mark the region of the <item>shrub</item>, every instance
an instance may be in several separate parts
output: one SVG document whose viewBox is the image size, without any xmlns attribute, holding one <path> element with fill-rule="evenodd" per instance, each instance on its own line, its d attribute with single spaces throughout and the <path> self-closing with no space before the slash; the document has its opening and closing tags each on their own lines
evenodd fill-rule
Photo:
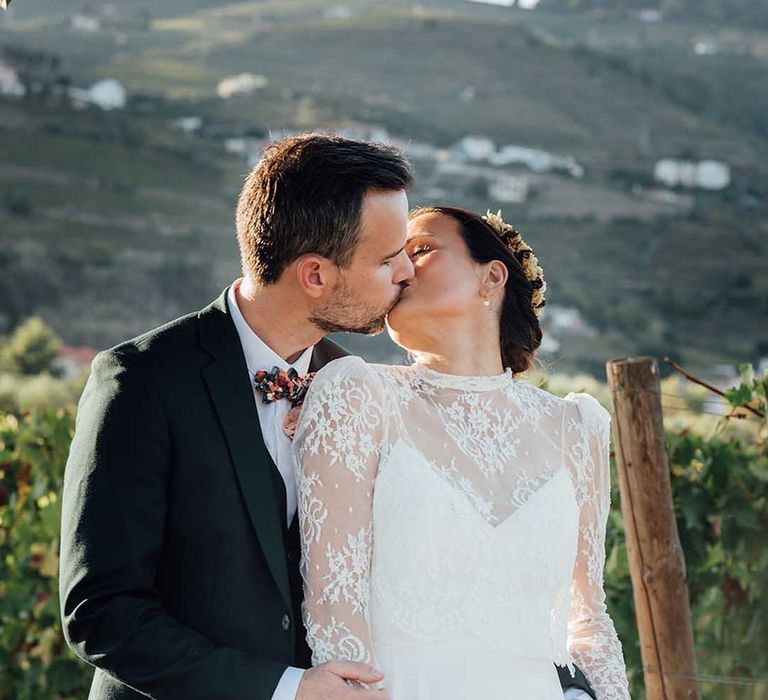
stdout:
<svg viewBox="0 0 768 700">
<path fill-rule="evenodd" d="M 74 430 L 73 412 L 64 410 L 49 411 L 22 414 L 0 414 L 0 669 L 0 697 L 18 700 L 61 700 L 87 697 L 92 671 L 69 651 L 62 638 L 58 597 L 58 550 L 60 519 L 60 497 L 64 464 Z"/>
</svg>

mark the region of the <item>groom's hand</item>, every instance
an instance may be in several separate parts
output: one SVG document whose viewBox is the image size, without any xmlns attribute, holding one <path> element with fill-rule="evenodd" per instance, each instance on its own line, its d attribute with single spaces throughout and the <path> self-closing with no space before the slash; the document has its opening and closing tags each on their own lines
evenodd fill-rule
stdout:
<svg viewBox="0 0 768 700">
<path fill-rule="evenodd" d="M 334 660 L 313 667 L 304 672 L 295 700 L 362 700 L 366 698 L 376 698 L 376 700 L 389 700 L 389 695 L 385 689 L 364 689 L 351 687 L 346 680 L 358 681 L 364 683 L 375 683 L 383 680 L 384 674 L 373 669 L 369 665 L 348 661 Z"/>
</svg>

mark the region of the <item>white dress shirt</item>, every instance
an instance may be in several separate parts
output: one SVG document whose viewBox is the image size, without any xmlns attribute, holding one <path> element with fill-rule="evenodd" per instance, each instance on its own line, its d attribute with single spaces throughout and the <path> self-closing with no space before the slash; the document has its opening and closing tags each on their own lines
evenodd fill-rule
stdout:
<svg viewBox="0 0 768 700">
<path fill-rule="evenodd" d="M 309 346 L 293 364 L 288 363 L 263 341 L 248 325 L 238 305 L 236 291 L 243 278 L 235 281 L 229 289 L 228 298 L 229 310 L 241 342 L 248 371 L 250 385 L 253 389 L 263 438 L 266 447 L 285 483 L 286 499 L 287 526 L 289 526 L 297 510 L 297 496 L 295 478 L 291 462 L 291 442 L 282 429 L 282 421 L 290 408 L 290 402 L 286 400 L 278 400 L 267 404 L 263 403 L 261 393 L 254 388 L 254 374 L 261 369 L 271 371 L 274 366 L 287 370 L 292 367 L 301 375 L 307 374 L 314 346 Z M 288 667 L 281 678 L 272 696 L 272 700 L 295 700 L 304 669 Z"/>
<path fill-rule="evenodd" d="M 568 688 L 564 692 L 564 700 L 592 700 L 591 696 L 585 691 L 577 687 L 573 686 Z"/>
<path fill-rule="evenodd" d="M 261 369 L 271 371 L 274 366 L 287 370 L 292 367 L 301 375 L 307 374 L 314 346 L 309 346 L 293 364 L 289 364 L 262 340 L 248 325 L 237 303 L 236 289 L 242 281 L 241 277 L 233 283 L 228 292 L 228 306 L 242 345 L 248 371 L 250 385 L 253 389 L 263 438 L 268 451 L 285 482 L 287 523 L 289 527 L 297 509 L 297 496 L 295 479 L 291 462 L 291 442 L 282 429 L 282 422 L 290 407 L 290 401 L 280 400 L 265 404 L 260 393 L 254 388 L 254 374 Z M 272 696 L 272 700 L 295 700 L 304 669 L 287 667 Z M 572 687 L 564 691 L 564 700 L 592 700 L 584 690 Z"/>
</svg>

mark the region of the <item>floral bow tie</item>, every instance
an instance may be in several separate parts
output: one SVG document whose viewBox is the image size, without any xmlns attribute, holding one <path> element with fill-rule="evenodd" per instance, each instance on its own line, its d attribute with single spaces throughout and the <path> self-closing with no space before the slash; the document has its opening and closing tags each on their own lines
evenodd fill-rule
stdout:
<svg viewBox="0 0 768 700">
<path fill-rule="evenodd" d="M 268 403 L 285 398 L 289 399 L 294 408 L 302 402 L 315 374 L 312 372 L 304 376 L 299 376 L 298 372 L 292 367 L 287 371 L 274 366 L 271 371 L 259 370 L 254 374 L 254 387 L 262 393 L 262 403 Z"/>
</svg>

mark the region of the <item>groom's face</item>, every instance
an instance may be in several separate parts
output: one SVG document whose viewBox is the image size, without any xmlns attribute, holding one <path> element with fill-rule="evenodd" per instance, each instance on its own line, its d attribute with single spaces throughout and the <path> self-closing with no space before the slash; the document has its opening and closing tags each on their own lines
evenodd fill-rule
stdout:
<svg viewBox="0 0 768 700">
<path fill-rule="evenodd" d="M 373 334 L 384 330 L 386 316 L 399 299 L 405 285 L 413 276 L 413 266 L 405 250 L 408 220 L 408 201 L 405 191 L 372 190 L 365 195 L 362 208 L 360 237 L 350 265 L 344 269 L 338 269 L 338 276 L 328 297 L 323 300 L 311 320 L 325 332 L 338 332 L 342 331 Z"/>
</svg>

